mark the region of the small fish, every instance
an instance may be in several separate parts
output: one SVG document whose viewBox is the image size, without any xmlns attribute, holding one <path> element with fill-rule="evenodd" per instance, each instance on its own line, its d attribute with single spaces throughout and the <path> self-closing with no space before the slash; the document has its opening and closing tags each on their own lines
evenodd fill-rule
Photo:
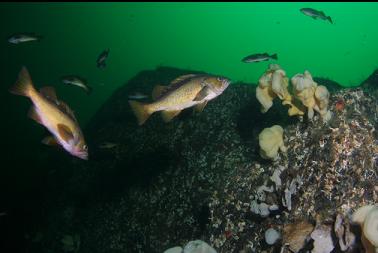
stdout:
<svg viewBox="0 0 378 253">
<path fill-rule="evenodd" d="M 220 95 L 229 86 L 230 82 L 227 78 L 216 76 L 202 74 L 202 75 L 190 74 L 181 76 L 172 81 L 169 86 L 156 86 L 152 93 L 152 98 L 156 101 L 151 103 L 145 103 L 129 100 L 131 108 L 137 118 L 139 125 L 142 125 L 154 112 L 161 111 L 164 122 L 169 122 L 183 110 L 183 109 L 195 106 L 196 111 L 201 112 L 209 101 Z"/>
<path fill-rule="evenodd" d="M 15 34 L 9 37 L 8 38 L 8 42 L 12 44 L 17 44 L 34 41 L 38 41 L 42 39 L 42 36 L 31 33 L 22 33 L 18 34 Z"/>
<path fill-rule="evenodd" d="M 256 54 L 253 54 L 246 57 L 242 59 L 242 62 L 248 63 L 255 62 L 268 61 L 269 59 L 273 59 L 277 60 L 278 59 L 277 54 L 269 55 L 267 54 L 269 53 L 260 53 Z"/>
<path fill-rule="evenodd" d="M 301 8 L 300 11 L 304 14 L 313 18 L 313 19 L 317 19 L 328 20 L 332 25 L 333 23 L 333 22 L 330 16 L 326 16 L 324 12 L 323 11 L 319 11 L 311 8 Z"/>
<path fill-rule="evenodd" d="M 110 142 L 105 142 L 101 144 L 97 147 L 104 149 L 110 149 L 114 148 L 118 146 L 118 144 Z"/>
<path fill-rule="evenodd" d="M 44 87 L 37 91 L 34 86 L 28 71 L 25 67 L 23 67 L 14 86 L 8 90 L 13 94 L 29 97 L 33 103 L 33 105 L 29 111 L 28 116 L 33 119 L 38 123 L 46 127 L 52 135 L 43 139 L 42 142 L 47 145 L 55 145 L 59 144 L 72 155 L 88 161 L 88 149 L 78 122 L 75 117 L 73 111 L 62 101 L 57 98 L 54 87 Z"/>
<path fill-rule="evenodd" d="M 128 96 L 129 99 L 136 99 L 134 100 L 144 99 L 148 97 L 148 96 L 144 94 L 139 92 L 135 92 Z"/>
<path fill-rule="evenodd" d="M 101 69 L 105 68 L 106 67 L 106 63 L 105 61 L 107 60 L 110 50 L 111 49 L 106 49 L 108 50 L 104 50 L 98 57 L 97 62 L 97 67 Z"/>
<path fill-rule="evenodd" d="M 63 76 L 61 79 L 61 80 L 64 84 L 77 86 L 85 90 L 87 94 L 90 94 L 92 92 L 92 88 L 87 84 L 86 80 L 78 76 L 72 75 L 68 75 L 70 76 Z"/>
</svg>

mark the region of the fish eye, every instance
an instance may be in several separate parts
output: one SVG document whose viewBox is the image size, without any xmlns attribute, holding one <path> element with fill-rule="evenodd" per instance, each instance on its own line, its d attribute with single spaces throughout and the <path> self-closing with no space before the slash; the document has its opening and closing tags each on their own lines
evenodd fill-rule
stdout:
<svg viewBox="0 0 378 253">
<path fill-rule="evenodd" d="M 83 149 L 86 150 L 88 149 L 87 145 L 83 145 Z"/>
</svg>

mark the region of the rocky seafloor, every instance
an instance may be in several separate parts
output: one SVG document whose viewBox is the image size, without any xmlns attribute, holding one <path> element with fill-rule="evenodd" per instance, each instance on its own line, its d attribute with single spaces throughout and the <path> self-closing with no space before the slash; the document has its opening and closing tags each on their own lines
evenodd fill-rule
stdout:
<svg viewBox="0 0 378 253">
<path fill-rule="evenodd" d="M 360 88 L 342 89 L 330 80 L 313 78 L 319 83 L 327 86 L 331 92 L 329 107 L 333 114 L 331 121 L 324 125 L 317 115 L 311 122 L 305 117 L 288 117 L 286 108 L 277 101 L 267 113 L 262 114 L 255 93 L 255 86 L 242 83 L 234 83 L 220 96 L 208 104 L 202 113 L 194 113 L 192 109 L 187 109 L 170 123 L 164 123 L 159 114 L 155 114 L 142 126 L 138 126 L 127 102 L 129 93 L 136 91 L 149 94 L 155 84 L 167 84 L 179 75 L 197 72 L 161 67 L 155 70 L 143 71 L 114 93 L 98 112 L 84 132 L 89 144 L 90 161 L 80 161 L 51 150 L 51 157 L 55 165 L 49 177 L 50 186 L 46 206 L 45 222 L 30 232 L 30 242 L 33 252 L 162 252 L 171 247 L 182 245 L 192 240 L 200 239 L 208 243 L 219 252 L 285 252 L 296 251 L 311 252 L 315 241 L 303 242 L 303 235 L 308 235 L 315 228 L 322 228 L 332 241 L 330 248 L 318 252 L 342 252 L 334 228 L 336 218 L 346 225 L 351 213 L 361 206 L 378 202 L 378 101 L 378 81 L 374 72 Z M 280 153 L 277 161 L 263 160 L 259 154 L 258 135 L 264 128 L 279 124 L 284 128 L 284 141 L 287 153 Z M 283 234 L 281 240 L 272 246 L 265 243 L 264 234 L 268 228 L 273 228 Z M 348 252 L 363 252 L 357 229 L 355 242 L 347 245 Z M 262 215 L 255 211 L 262 203 L 276 207 L 267 215 Z M 99 148 L 103 142 L 116 143 L 116 147 L 105 149 Z M 263 185 L 271 190 L 261 190 Z"/>
</svg>

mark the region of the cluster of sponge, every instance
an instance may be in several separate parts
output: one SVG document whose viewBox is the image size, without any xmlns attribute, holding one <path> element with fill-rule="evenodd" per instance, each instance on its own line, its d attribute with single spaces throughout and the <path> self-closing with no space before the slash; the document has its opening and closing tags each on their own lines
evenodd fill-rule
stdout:
<svg viewBox="0 0 378 253">
<path fill-rule="evenodd" d="M 270 64 L 269 67 L 261 77 L 259 80 L 259 84 L 256 89 L 256 97 L 262 106 L 261 110 L 262 114 L 266 112 L 272 107 L 274 98 L 278 96 L 283 102 L 281 104 L 290 106 L 289 113 L 290 116 L 299 115 L 305 114 L 298 108 L 293 104 L 293 98 L 288 90 L 289 80 L 287 76 L 285 71 L 277 64 Z"/>
<path fill-rule="evenodd" d="M 281 100 L 283 105 L 289 105 L 289 110 L 288 112 L 289 116 L 304 115 L 305 111 L 306 106 L 307 108 L 308 119 L 312 119 L 314 115 L 314 110 L 318 112 L 325 123 L 331 118 L 331 114 L 328 109 L 329 97 L 329 93 L 326 87 L 318 84 L 313 80 L 311 74 L 307 71 L 302 74 L 296 74 L 291 80 L 294 92 L 294 96 L 291 95 L 288 89 L 289 81 L 285 71 L 277 64 L 270 64 L 268 68 L 259 80 L 259 84 L 256 89 L 256 97 L 262 106 L 261 111 L 263 113 L 267 112 L 272 107 L 274 98 L 277 97 Z M 297 105 L 296 97 L 302 104 L 301 105 Z"/>
<path fill-rule="evenodd" d="M 301 101 L 303 105 L 307 107 L 307 114 L 309 119 L 312 119 L 314 115 L 314 110 L 318 112 L 323 120 L 323 121 L 327 122 L 331 117 L 331 113 L 328 109 L 329 97 L 330 95 L 328 90 L 325 86 L 317 84 L 313 79 L 309 71 L 305 70 L 304 74 L 297 74 L 291 78 L 291 82 L 296 96 Z"/>
</svg>

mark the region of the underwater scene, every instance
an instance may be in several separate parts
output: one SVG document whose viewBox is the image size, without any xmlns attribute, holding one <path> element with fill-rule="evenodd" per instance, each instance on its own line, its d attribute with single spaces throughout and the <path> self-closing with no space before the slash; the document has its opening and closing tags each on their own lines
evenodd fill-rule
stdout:
<svg viewBox="0 0 378 253">
<path fill-rule="evenodd" d="M 43 253 L 232 253 L 378 253 L 378 3 L 295 2 L 287 3 L 215 3 L 136 3 L 65 3 L 0 3 L 0 48 L 1 52 L 2 148 L 0 176 L 0 252 Z"/>
</svg>

